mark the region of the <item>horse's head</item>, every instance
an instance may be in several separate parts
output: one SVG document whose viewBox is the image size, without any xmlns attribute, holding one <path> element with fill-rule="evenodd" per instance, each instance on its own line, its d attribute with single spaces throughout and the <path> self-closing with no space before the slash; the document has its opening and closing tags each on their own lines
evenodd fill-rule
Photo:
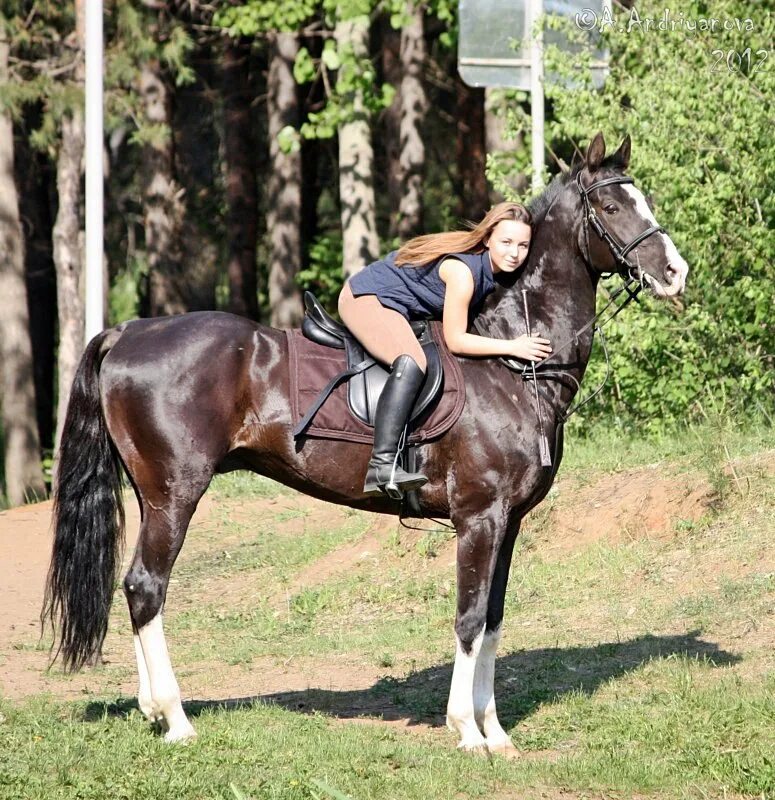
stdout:
<svg viewBox="0 0 775 800">
<path fill-rule="evenodd" d="M 603 133 L 598 133 L 589 145 L 584 163 L 575 173 L 575 182 L 582 199 L 585 215 L 585 223 L 581 228 L 581 247 L 592 269 L 599 272 L 617 272 L 643 282 L 659 297 L 673 297 L 683 292 L 689 267 L 668 235 L 658 224 L 642 193 L 624 173 L 629 163 L 631 151 L 631 141 L 628 134 L 616 152 L 606 158 Z"/>
</svg>

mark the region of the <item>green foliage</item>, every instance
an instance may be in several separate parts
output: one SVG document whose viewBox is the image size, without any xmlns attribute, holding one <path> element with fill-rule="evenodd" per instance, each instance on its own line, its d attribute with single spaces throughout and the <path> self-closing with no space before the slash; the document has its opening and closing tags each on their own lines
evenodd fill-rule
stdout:
<svg viewBox="0 0 775 800">
<path fill-rule="evenodd" d="M 226 29 L 231 36 L 257 36 L 275 31 L 298 31 L 301 26 L 316 15 L 321 15 L 329 31 L 319 58 L 314 58 L 306 47 L 299 48 L 294 66 L 294 79 L 301 84 L 321 79 L 326 89 L 326 102 L 321 110 L 310 112 L 300 129 L 301 137 L 308 139 L 328 139 L 334 136 L 341 125 L 356 118 L 369 117 L 390 105 L 395 92 L 394 86 L 377 84 L 375 67 L 369 55 L 357 55 L 349 42 L 337 43 L 332 34 L 337 21 L 345 21 L 368 28 L 372 4 L 369 0 L 299 0 L 293 3 L 269 2 L 250 0 L 244 4 L 220 9 L 214 15 L 214 24 Z M 287 141 L 280 146 L 285 150 L 289 146 Z"/>
<path fill-rule="evenodd" d="M 280 0 L 251 0 L 241 5 L 234 5 L 218 9 L 214 17 L 214 24 L 227 29 L 230 36 L 254 36 L 271 31 L 296 31 L 313 16 L 320 4 L 315 0 L 294 0 L 294 2 L 284 2 Z"/>
<path fill-rule="evenodd" d="M 338 297 L 342 287 L 342 242 L 341 233 L 318 236 L 310 247 L 307 266 L 296 274 L 296 282 L 301 288 L 311 290 L 327 310 L 332 311 L 336 309 Z"/>
<path fill-rule="evenodd" d="M 619 317 L 608 335 L 616 386 L 585 417 L 612 416 L 622 426 L 635 420 L 654 431 L 668 421 L 697 415 L 703 402 L 722 393 L 734 400 L 735 410 L 744 414 L 762 404 L 772 409 L 775 330 L 772 325 L 775 246 L 775 163 L 771 157 L 773 145 L 771 99 L 775 92 L 775 72 L 770 45 L 775 27 L 772 17 L 747 2 L 714 3 L 712 15 L 720 21 L 715 31 L 645 30 L 645 19 L 661 20 L 666 12 L 661 4 L 639 3 L 637 12 L 617 9 L 613 25 L 603 25 L 603 37 L 611 53 L 610 73 L 602 90 L 593 89 L 588 70 L 591 54 L 587 49 L 572 58 L 547 48 L 547 69 L 572 81 L 569 88 L 550 83 L 546 91 L 553 104 L 553 118 L 547 123 L 547 140 L 555 151 L 569 152 L 571 143 L 583 148 L 596 130 L 604 130 L 611 151 L 628 132 L 634 141 L 630 172 L 641 189 L 653 198 L 656 215 L 690 265 L 684 308 L 652 301 Z M 681 9 L 684 20 L 701 20 L 711 16 L 704 3 L 694 1 Z M 587 384 L 601 378 L 604 366 L 599 358 L 591 366 Z M 529 126 L 515 114 L 511 123 L 529 135 Z"/>
</svg>

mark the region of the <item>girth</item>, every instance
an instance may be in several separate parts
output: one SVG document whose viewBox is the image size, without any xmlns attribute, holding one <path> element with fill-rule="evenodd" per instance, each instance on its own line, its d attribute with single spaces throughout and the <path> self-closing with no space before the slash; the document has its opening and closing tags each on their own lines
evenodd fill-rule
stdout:
<svg viewBox="0 0 775 800">
<path fill-rule="evenodd" d="M 332 378 L 322 390 L 313 404 L 293 430 L 294 438 L 302 435 L 330 394 L 344 381 L 348 381 L 348 405 L 352 415 L 373 428 L 378 400 L 390 371 L 368 354 L 360 343 L 345 326 L 333 319 L 320 304 L 310 291 L 303 294 L 306 313 L 302 326 L 304 336 L 320 345 L 345 350 L 347 368 Z M 421 320 L 409 322 L 425 354 L 427 362 L 426 376 L 410 416 L 410 423 L 417 421 L 429 407 L 438 394 L 443 384 L 443 365 L 437 346 L 433 339 L 428 321 Z"/>
</svg>

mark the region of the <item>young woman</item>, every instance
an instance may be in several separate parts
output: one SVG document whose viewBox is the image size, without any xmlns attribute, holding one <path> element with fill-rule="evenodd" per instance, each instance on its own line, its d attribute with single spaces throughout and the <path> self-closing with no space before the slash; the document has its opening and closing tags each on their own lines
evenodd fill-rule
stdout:
<svg viewBox="0 0 775 800">
<path fill-rule="evenodd" d="M 551 353 L 550 341 L 538 336 L 522 336 L 508 341 L 467 333 L 470 314 L 495 287 L 494 274 L 515 272 L 526 259 L 530 243 L 532 218 L 526 208 L 516 203 L 502 203 L 493 207 L 479 224 L 469 231 L 444 232 L 417 237 L 352 276 L 341 290 L 338 306 L 342 320 L 370 354 L 392 368 L 377 407 L 373 453 L 369 464 L 364 487 L 364 494 L 373 495 L 389 489 L 392 494 L 418 488 L 428 480 L 423 474 L 405 472 L 399 463 L 399 441 L 425 375 L 426 358 L 409 324 L 410 319 L 442 319 L 445 342 L 453 354 L 472 356 L 510 356 L 536 362 Z"/>
</svg>

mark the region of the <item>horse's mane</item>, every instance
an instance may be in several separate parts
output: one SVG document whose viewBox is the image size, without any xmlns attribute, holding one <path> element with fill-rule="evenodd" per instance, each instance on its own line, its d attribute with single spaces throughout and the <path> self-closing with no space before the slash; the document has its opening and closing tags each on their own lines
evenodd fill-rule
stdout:
<svg viewBox="0 0 775 800">
<path fill-rule="evenodd" d="M 541 222 L 559 194 L 562 190 L 581 167 L 581 165 L 577 165 L 572 172 L 567 172 L 556 175 L 553 179 L 541 194 L 531 200 L 527 205 L 527 207 L 533 218 L 533 225 L 537 224 Z"/>
<path fill-rule="evenodd" d="M 561 191 L 572 181 L 584 166 L 584 161 L 577 161 L 569 170 L 556 175 L 543 192 L 528 203 L 527 207 L 533 217 L 533 223 L 536 224 L 541 222 Z M 623 165 L 613 153 L 602 161 L 601 168 L 621 169 Z"/>
</svg>

